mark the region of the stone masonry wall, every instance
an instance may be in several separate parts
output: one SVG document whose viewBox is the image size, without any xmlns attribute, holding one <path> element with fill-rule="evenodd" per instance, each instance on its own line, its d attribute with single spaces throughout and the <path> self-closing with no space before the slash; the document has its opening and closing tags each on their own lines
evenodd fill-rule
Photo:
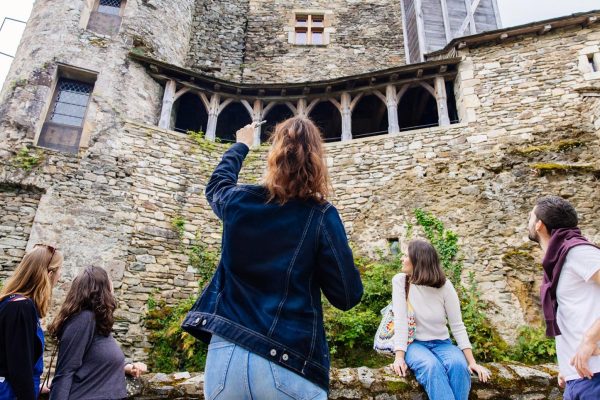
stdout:
<svg viewBox="0 0 600 400">
<path fill-rule="evenodd" d="M 398 66 L 405 63 L 401 8 L 400 3 L 384 0 L 361 2 L 349 0 L 318 0 L 314 1 L 298 0 L 286 2 L 251 0 L 248 21 L 246 47 L 243 70 L 243 81 L 248 83 L 261 82 L 295 82 L 325 80 Z M 293 17 L 293 9 L 308 9 L 333 11 L 331 42 L 328 46 L 301 46 L 288 43 L 288 33 L 285 28 L 291 26 L 290 21 Z"/>
<path fill-rule="evenodd" d="M 192 30 L 193 30 L 187 64 L 192 69 L 199 70 L 223 79 L 253 83 L 270 83 L 316 81 L 363 73 L 405 64 L 401 8 L 400 3 L 387 0 L 360 2 L 348 0 L 316 1 L 297 0 L 292 2 L 249 0 L 237 2 L 227 2 L 212 0 L 197 1 Z M 288 30 L 293 28 L 293 11 L 298 9 L 333 12 L 331 42 L 326 46 L 293 45 L 288 42 Z"/>
<path fill-rule="evenodd" d="M 24 254 L 24 249 L 28 241 L 35 215 L 41 195 L 39 191 L 24 187 L 2 184 L 0 184 L 0 280 L 6 279 L 9 272 L 13 270 L 20 261 Z"/>
<path fill-rule="evenodd" d="M 94 35 L 77 26 L 82 4 L 68 0 L 56 3 L 37 2 L 0 100 L 0 184 L 31 188 L 42 193 L 27 245 L 41 241 L 55 243 L 65 252 L 65 271 L 55 294 L 55 310 L 75 273 L 90 263 L 110 269 L 119 301 L 117 336 L 129 356 L 142 357 L 147 335 L 142 321 L 151 294 L 172 303 L 197 291 L 199 274 L 188 266 L 187 249 L 196 238 L 215 249 L 220 241 L 220 226 L 202 195 L 206 180 L 227 146 L 205 142 L 197 143 L 187 136 L 155 128 L 161 100 L 161 89 L 140 66 L 124 58 L 133 33 L 143 28 L 125 24 L 122 33 L 111 39 Z M 591 85 L 577 67 L 578 52 L 587 47 L 600 45 L 600 29 L 597 24 L 584 29 L 574 29 L 518 39 L 498 45 L 461 50 L 462 61 L 457 79 L 460 106 L 464 117 L 461 124 L 327 145 L 329 166 L 335 191 L 332 201 L 339 208 L 351 238 L 359 252 L 367 253 L 387 246 L 387 238 L 405 238 L 415 207 L 431 211 L 460 236 L 467 271 L 473 271 L 485 298 L 491 302 L 491 318 L 509 340 L 515 336 L 516 328 L 538 318 L 535 287 L 539 277 L 538 250 L 527 241 L 525 223 L 536 196 L 552 192 L 569 198 L 580 212 L 582 230 L 594 241 L 600 243 L 598 167 L 599 136 L 590 123 L 589 109 L 596 110 L 577 88 Z M 58 61 L 100 72 L 86 120 L 90 140 L 76 156 L 40 149 L 39 165 L 26 171 L 15 163 L 17 149 L 31 144 L 44 109 Z M 264 165 L 265 149 L 251 154 L 241 181 L 259 182 Z M 160 12 L 160 2 L 127 2 L 140 13 L 133 20 L 143 23 L 142 13 Z M 171 60 L 186 56 L 185 46 L 166 45 L 155 50 Z M 171 223 L 176 216 L 185 221 L 183 240 Z M 174 28 L 161 25 L 160 18 L 149 18 L 152 32 Z M 25 206 L 19 221 L 32 217 Z M 23 243 L 12 248 L 14 254 L 24 250 Z M 44 24 L 50 18 L 63 24 Z"/>
<path fill-rule="evenodd" d="M 469 399 L 474 400 L 562 400 L 561 390 L 557 386 L 555 377 L 558 372 L 555 365 L 542 365 L 531 367 L 513 363 L 493 363 L 485 366 L 492 372 L 492 379 L 486 383 L 479 382 L 477 378 L 472 377 L 471 382 L 472 386 Z M 332 369 L 329 399 L 338 400 L 427 400 L 427 395 L 411 374 L 405 378 L 399 377 L 388 367 L 378 369 L 356 368 Z M 164 399 L 203 399 L 204 374 L 200 373 L 177 372 L 169 375 L 161 373 L 145 375 L 138 379 L 128 381 L 128 389 L 129 399 L 159 398 Z"/>
<path fill-rule="evenodd" d="M 190 49 L 187 64 L 189 68 L 206 72 L 227 80 L 240 81 L 242 72 L 245 52 L 246 29 L 249 9 L 248 0 L 231 2 L 226 2 L 219 0 L 198 0 L 196 4 L 193 19 Z"/>
</svg>

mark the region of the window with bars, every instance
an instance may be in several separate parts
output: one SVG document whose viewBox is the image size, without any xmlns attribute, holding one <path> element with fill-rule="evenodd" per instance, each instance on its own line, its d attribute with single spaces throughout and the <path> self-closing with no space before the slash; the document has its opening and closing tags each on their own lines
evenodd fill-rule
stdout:
<svg viewBox="0 0 600 400">
<path fill-rule="evenodd" d="M 60 79 L 57 86 L 57 90 L 54 102 L 52 106 L 49 121 L 60 124 L 79 127 L 83 126 L 83 122 L 89 99 L 94 86 L 88 83 L 67 79 Z"/>
<path fill-rule="evenodd" d="M 122 4 L 122 0 L 99 0 L 98 7 L 98 12 L 100 12 L 106 14 L 116 15 L 120 15 L 121 6 Z"/>
<path fill-rule="evenodd" d="M 326 44 L 324 34 L 325 22 L 323 14 L 297 14 L 295 18 L 294 35 L 294 44 L 301 45 L 322 45 Z"/>
</svg>

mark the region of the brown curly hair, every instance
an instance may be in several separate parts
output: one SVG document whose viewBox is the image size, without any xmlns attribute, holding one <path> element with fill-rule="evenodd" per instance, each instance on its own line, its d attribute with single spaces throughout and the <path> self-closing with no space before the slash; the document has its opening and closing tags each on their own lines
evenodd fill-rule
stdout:
<svg viewBox="0 0 600 400">
<path fill-rule="evenodd" d="M 324 148 L 322 140 L 322 135 L 318 127 L 307 117 L 300 116 L 287 119 L 277 125 L 271 138 L 272 145 L 267 160 L 267 171 L 264 184 L 269 192 L 269 201 L 277 200 L 282 205 L 292 199 L 308 200 L 312 199 L 320 203 L 326 202 L 330 189 L 329 177 L 324 159 Z"/>
<path fill-rule="evenodd" d="M 108 336 L 112 330 L 114 322 L 114 312 L 116 308 L 116 301 L 113 295 L 111 282 L 106 271 L 100 267 L 90 266 L 84 269 L 74 280 L 62 306 L 58 314 L 50 325 L 48 329 L 51 334 L 56 337 L 60 337 L 65 324 L 71 317 L 85 310 L 91 311 L 95 314 L 96 329 L 97 333 L 104 336 Z"/>
</svg>

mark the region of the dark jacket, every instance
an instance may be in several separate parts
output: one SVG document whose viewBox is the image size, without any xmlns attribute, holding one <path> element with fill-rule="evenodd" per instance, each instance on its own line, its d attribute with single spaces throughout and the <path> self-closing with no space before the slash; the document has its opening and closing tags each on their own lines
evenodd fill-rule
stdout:
<svg viewBox="0 0 600 400">
<path fill-rule="evenodd" d="M 355 267 L 345 231 L 337 211 L 331 204 L 294 200 L 282 205 L 276 202 L 267 202 L 267 191 L 264 187 L 252 185 L 237 185 L 238 175 L 249 149 L 246 145 L 238 143 L 233 145 L 224 155 L 206 187 L 206 196 L 215 213 L 223 222 L 222 254 L 216 273 L 184 321 L 183 328 L 197 338 L 207 342 L 214 333 L 298 374 L 327 390 L 329 381 L 329 352 L 324 332 L 321 299 L 321 290 L 333 306 L 346 311 L 360 302 L 363 290 L 359 273 Z"/>
<path fill-rule="evenodd" d="M 18 399 L 31 400 L 35 399 L 34 378 L 34 366 L 42 354 L 43 350 L 42 345 L 36 333 L 38 325 L 38 318 L 36 308 L 32 300 L 12 301 L 7 297 L 0 307 L 0 377 L 4 377 L 8 380 L 15 395 Z"/>
</svg>

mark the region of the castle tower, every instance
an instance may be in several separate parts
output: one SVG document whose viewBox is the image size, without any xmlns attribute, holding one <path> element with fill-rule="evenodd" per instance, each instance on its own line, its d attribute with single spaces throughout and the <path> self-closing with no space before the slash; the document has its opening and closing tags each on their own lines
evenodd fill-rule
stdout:
<svg viewBox="0 0 600 400">
<path fill-rule="evenodd" d="M 407 62 L 411 63 L 422 62 L 426 54 L 442 49 L 452 40 L 456 38 L 502 28 L 497 0 L 402 0 L 406 53 Z"/>
</svg>

